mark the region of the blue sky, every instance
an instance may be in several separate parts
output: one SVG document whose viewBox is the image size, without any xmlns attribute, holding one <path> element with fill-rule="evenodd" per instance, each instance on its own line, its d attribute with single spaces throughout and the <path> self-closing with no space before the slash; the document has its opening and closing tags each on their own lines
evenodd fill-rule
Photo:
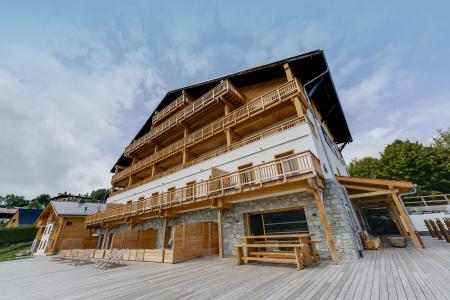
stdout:
<svg viewBox="0 0 450 300">
<path fill-rule="evenodd" d="M 376 156 L 386 144 L 397 138 L 417 140 L 427 144 L 438 128 L 447 128 L 450 124 L 450 82 L 448 72 L 450 68 L 450 36 L 449 5 L 444 1 L 378 1 L 332 1 L 320 3 L 313 1 L 178 1 L 0 1 L 0 195 L 15 193 L 31 197 L 44 192 L 52 194 L 59 192 L 85 193 L 93 189 L 110 185 L 109 169 L 166 92 L 179 87 L 316 49 L 324 49 L 354 140 L 344 151 L 347 161 L 368 155 Z"/>
</svg>

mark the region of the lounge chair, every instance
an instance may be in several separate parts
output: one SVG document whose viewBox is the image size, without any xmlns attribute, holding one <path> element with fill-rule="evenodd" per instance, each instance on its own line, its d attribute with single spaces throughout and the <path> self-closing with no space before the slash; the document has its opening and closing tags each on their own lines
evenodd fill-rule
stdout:
<svg viewBox="0 0 450 300">
<path fill-rule="evenodd" d="M 58 255 L 56 255 L 50 258 L 50 261 L 61 261 L 67 259 L 70 255 L 71 250 L 61 250 Z"/>
<path fill-rule="evenodd" d="M 93 257 L 95 250 L 96 249 L 87 249 L 85 250 L 81 250 L 78 254 L 72 261 L 72 265 L 76 266 L 83 263 L 93 263 Z"/>
<path fill-rule="evenodd" d="M 125 249 L 113 249 L 106 258 L 97 260 L 96 263 L 96 267 L 101 269 L 105 269 L 110 267 L 111 266 L 115 266 L 124 265 L 123 255 L 129 250 Z"/>
</svg>

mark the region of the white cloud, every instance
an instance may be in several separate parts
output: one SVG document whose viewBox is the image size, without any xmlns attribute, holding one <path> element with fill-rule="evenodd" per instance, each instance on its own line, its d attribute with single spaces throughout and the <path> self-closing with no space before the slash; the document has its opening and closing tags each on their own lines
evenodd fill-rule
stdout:
<svg viewBox="0 0 450 300">
<path fill-rule="evenodd" d="M 17 193 L 32 197 L 39 193 L 75 192 L 88 192 L 95 188 L 109 186 L 110 177 L 109 170 L 117 158 L 118 146 L 124 146 L 124 141 L 129 141 L 130 137 L 124 137 L 122 127 L 131 122 L 126 117 L 128 111 L 134 108 L 139 95 L 144 89 L 147 94 L 160 97 L 163 83 L 156 70 L 147 60 L 145 49 L 139 49 L 126 54 L 122 62 L 99 68 L 82 68 L 68 64 L 61 56 L 55 57 L 54 53 L 37 53 L 29 52 L 30 59 L 24 63 L 8 67 L 0 67 L 0 110 L 2 115 L 0 119 L 0 147 L 2 155 L 0 159 L 0 194 Z M 85 55 L 86 51 L 75 51 L 70 57 Z M 95 62 L 87 62 L 95 66 Z"/>
</svg>

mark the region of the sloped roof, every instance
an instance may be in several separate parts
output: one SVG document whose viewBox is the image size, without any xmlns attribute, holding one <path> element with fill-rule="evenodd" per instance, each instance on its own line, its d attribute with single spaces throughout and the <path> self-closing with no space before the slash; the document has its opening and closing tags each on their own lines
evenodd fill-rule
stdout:
<svg viewBox="0 0 450 300">
<path fill-rule="evenodd" d="M 18 208 L 19 224 L 21 226 L 25 226 L 34 224 L 34 223 L 42 212 L 44 210 L 40 209 L 22 208 Z"/>
<path fill-rule="evenodd" d="M 285 75 L 283 65 L 288 62 L 296 77 L 304 84 L 320 75 L 322 79 L 319 86 L 310 85 L 306 89 L 307 93 L 311 92 L 314 88 L 314 94 L 311 99 L 315 104 L 322 116 L 326 117 L 326 122 L 334 137 L 334 142 L 339 144 L 344 143 L 351 142 L 352 138 L 330 72 L 322 75 L 325 70 L 328 70 L 328 64 L 323 51 L 321 49 L 309 52 L 274 62 L 245 70 L 219 77 L 192 85 L 169 91 L 160 102 L 131 142 L 139 138 L 149 131 L 151 127 L 151 119 L 155 112 L 160 110 L 168 105 L 185 91 L 192 97 L 196 99 L 220 83 L 221 80 L 229 80 L 235 87 L 239 88 L 244 85 L 260 82 L 276 76 Z M 132 160 L 122 154 L 110 171 L 113 172 L 116 165 L 128 165 Z"/>
<path fill-rule="evenodd" d="M 0 208 L 0 218 L 10 218 L 16 213 L 17 209 L 15 208 Z"/>
<path fill-rule="evenodd" d="M 58 201 L 51 201 L 52 206 L 54 209 L 57 215 L 62 216 L 60 215 L 81 216 L 85 216 L 97 213 L 97 212 L 105 210 L 107 204 L 95 203 L 82 203 L 78 202 Z"/>
</svg>

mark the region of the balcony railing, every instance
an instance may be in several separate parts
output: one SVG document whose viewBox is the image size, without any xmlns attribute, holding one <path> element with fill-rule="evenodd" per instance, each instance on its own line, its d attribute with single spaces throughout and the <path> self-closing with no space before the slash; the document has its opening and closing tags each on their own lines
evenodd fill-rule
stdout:
<svg viewBox="0 0 450 300">
<path fill-rule="evenodd" d="M 155 163 L 177 153 L 186 148 L 199 143 L 217 134 L 224 132 L 224 130 L 235 125 L 243 122 L 289 99 L 294 94 L 300 91 L 300 87 L 297 81 L 293 80 L 282 85 L 270 92 L 261 96 L 229 114 L 207 125 L 155 153 L 114 175 L 112 179 L 113 183 L 120 181 L 132 174 L 150 166 Z"/>
<path fill-rule="evenodd" d="M 124 218 L 154 211 L 159 211 L 173 207 L 190 204 L 208 199 L 212 199 L 220 197 L 224 197 L 250 190 L 263 188 L 270 184 L 279 183 L 281 184 L 290 181 L 318 175 L 323 176 L 320 165 L 319 159 L 309 151 L 307 151 L 284 158 L 273 160 L 273 161 L 204 181 L 175 190 L 166 192 L 161 194 L 116 208 L 111 209 L 92 215 L 86 217 L 85 224 L 91 225 L 103 222 L 118 220 Z"/>
<path fill-rule="evenodd" d="M 289 129 L 303 124 L 308 123 L 314 133 L 315 132 L 314 128 L 310 120 L 305 116 L 283 123 L 252 136 L 246 138 L 234 143 L 230 146 L 226 146 L 199 157 L 181 165 L 176 166 L 158 174 L 152 177 L 146 178 L 146 179 L 117 192 L 113 192 L 112 195 L 151 181 L 176 172 L 181 169 L 189 167 L 193 165 L 210 159 L 221 155 L 233 150 L 244 146 Z M 138 164 L 132 166 L 112 176 L 112 183 L 115 183 L 126 178 L 132 174 L 151 166 L 150 162 L 138 168 Z"/>
<path fill-rule="evenodd" d="M 161 110 L 160 111 L 156 111 L 152 118 L 152 125 L 154 125 L 163 120 L 168 116 L 174 112 L 182 108 L 187 104 L 191 102 L 191 100 L 183 90 L 182 94 L 168 105 Z"/>
<path fill-rule="evenodd" d="M 450 205 L 450 194 L 435 194 L 437 195 L 420 196 L 416 196 L 404 197 L 402 200 L 405 206 L 408 207 L 418 207 L 423 206 L 425 207 L 443 205 Z"/>
<path fill-rule="evenodd" d="M 217 86 L 179 111 L 171 117 L 159 124 L 151 128 L 149 132 L 134 141 L 128 146 L 126 148 L 124 154 L 128 155 L 142 146 L 148 143 L 163 132 L 171 128 L 176 126 L 189 117 L 213 103 L 217 101 L 222 96 L 230 92 L 243 101 L 244 97 L 227 79 Z"/>
</svg>

